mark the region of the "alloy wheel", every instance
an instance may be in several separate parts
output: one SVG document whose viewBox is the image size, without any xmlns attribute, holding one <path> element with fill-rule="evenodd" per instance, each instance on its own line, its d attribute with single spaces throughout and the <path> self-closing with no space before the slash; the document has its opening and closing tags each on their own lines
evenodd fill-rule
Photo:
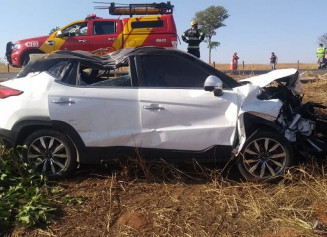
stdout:
<svg viewBox="0 0 327 237">
<path fill-rule="evenodd" d="M 252 141 L 248 144 L 244 150 L 243 155 L 243 162 L 244 166 L 251 175 L 258 178 L 265 178 L 274 177 L 278 175 L 283 172 L 286 166 L 287 160 L 287 153 L 282 144 L 274 139 L 266 137 L 268 138 L 259 138 Z"/>
<path fill-rule="evenodd" d="M 36 170 L 49 175 L 56 175 L 62 171 L 66 169 L 69 164 L 69 152 L 67 147 L 64 142 L 54 137 L 48 136 L 43 136 L 34 140 L 30 145 L 28 149 L 27 156 L 28 161 L 35 166 Z"/>
</svg>

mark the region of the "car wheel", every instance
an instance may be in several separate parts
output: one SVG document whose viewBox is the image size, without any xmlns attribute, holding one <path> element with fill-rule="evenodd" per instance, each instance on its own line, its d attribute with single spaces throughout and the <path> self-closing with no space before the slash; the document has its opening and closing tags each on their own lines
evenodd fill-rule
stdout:
<svg viewBox="0 0 327 237">
<path fill-rule="evenodd" d="M 284 174 L 287 168 L 292 165 L 294 157 L 292 148 L 289 142 L 285 138 L 278 134 L 274 131 L 258 131 L 249 138 L 244 145 L 242 150 L 239 155 L 238 163 L 237 163 L 239 170 L 243 177 L 249 181 L 261 181 L 274 180 Z"/>
<path fill-rule="evenodd" d="M 37 171 L 45 175 L 50 179 L 55 179 L 67 177 L 69 175 L 74 171 L 77 165 L 76 154 L 75 148 L 69 138 L 65 135 L 57 131 L 51 130 L 40 130 L 35 132 L 28 136 L 24 143 L 28 147 L 24 153 L 23 157 L 25 161 L 33 165 L 36 170 Z"/>
</svg>

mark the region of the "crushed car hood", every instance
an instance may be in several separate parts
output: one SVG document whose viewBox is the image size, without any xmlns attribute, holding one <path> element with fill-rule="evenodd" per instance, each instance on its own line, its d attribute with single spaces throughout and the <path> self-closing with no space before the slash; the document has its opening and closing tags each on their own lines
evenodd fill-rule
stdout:
<svg viewBox="0 0 327 237">
<path fill-rule="evenodd" d="M 277 69 L 279 70 L 274 70 L 268 73 L 261 75 L 252 77 L 245 79 L 239 81 L 242 82 L 248 82 L 254 85 L 261 87 L 263 87 L 274 81 L 282 80 L 283 79 L 286 77 L 288 77 L 294 75 L 298 72 L 296 69 Z"/>
<path fill-rule="evenodd" d="M 279 99 L 274 99 L 264 100 L 257 98 L 261 93 L 261 88 L 265 87 L 274 81 L 282 82 L 295 94 L 299 94 L 301 90 L 301 84 L 298 79 L 298 71 L 295 69 L 278 69 L 265 74 L 241 80 L 239 81 L 244 85 L 236 88 L 240 103 L 240 107 L 239 116 L 245 113 L 250 113 L 254 114 L 259 117 L 262 117 L 267 120 L 272 120 L 276 119 L 279 113 L 282 103 Z"/>
</svg>

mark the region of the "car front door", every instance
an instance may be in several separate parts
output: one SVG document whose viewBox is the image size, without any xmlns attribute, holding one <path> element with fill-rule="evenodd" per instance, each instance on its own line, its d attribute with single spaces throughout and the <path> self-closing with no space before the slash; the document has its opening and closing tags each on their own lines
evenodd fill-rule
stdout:
<svg viewBox="0 0 327 237">
<path fill-rule="evenodd" d="M 131 147 L 140 146 L 141 140 L 141 125 L 139 104 L 138 89 L 126 84 L 126 78 L 130 75 L 125 75 L 123 87 L 116 83 L 120 79 L 115 77 L 113 85 L 109 80 L 89 85 L 77 86 L 79 85 L 71 85 L 65 82 L 71 82 L 79 80 L 69 80 L 55 81 L 52 86 L 49 92 L 49 111 L 51 120 L 63 122 L 70 125 L 80 136 L 86 147 L 111 147 L 118 146 Z M 69 77 L 76 77 L 76 73 L 70 73 Z"/>
<path fill-rule="evenodd" d="M 237 97 L 233 90 L 224 90 L 224 94 L 218 98 L 211 92 L 203 91 L 203 84 L 208 74 L 199 67 L 191 62 L 172 56 L 145 56 L 140 59 L 142 63 L 143 77 L 144 79 L 140 88 L 140 105 L 142 121 L 142 146 L 148 148 L 155 148 L 179 150 L 200 151 L 211 147 L 215 145 L 231 146 L 234 140 L 237 121 Z"/>
</svg>

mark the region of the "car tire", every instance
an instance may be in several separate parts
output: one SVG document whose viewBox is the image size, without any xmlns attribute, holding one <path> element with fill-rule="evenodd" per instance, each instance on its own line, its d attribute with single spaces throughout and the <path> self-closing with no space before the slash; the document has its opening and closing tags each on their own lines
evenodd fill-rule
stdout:
<svg viewBox="0 0 327 237">
<path fill-rule="evenodd" d="M 293 150 L 290 143 L 286 139 L 280 135 L 275 131 L 258 131 L 251 136 L 249 138 L 245 143 L 238 157 L 237 165 L 240 172 L 243 177 L 248 181 L 274 181 L 281 177 L 286 172 L 287 168 L 293 164 L 294 157 Z"/>
<path fill-rule="evenodd" d="M 54 180 L 55 179 L 65 178 L 74 172 L 77 166 L 76 151 L 74 145 L 68 137 L 62 133 L 54 130 L 49 130 L 39 130 L 33 133 L 27 137 L 24 143 L 27 147 L 23 155 L 23 159 L 34 167 L 36 171 L 41 173 L 45 175 L 50 179 Z"/>
</svg>

